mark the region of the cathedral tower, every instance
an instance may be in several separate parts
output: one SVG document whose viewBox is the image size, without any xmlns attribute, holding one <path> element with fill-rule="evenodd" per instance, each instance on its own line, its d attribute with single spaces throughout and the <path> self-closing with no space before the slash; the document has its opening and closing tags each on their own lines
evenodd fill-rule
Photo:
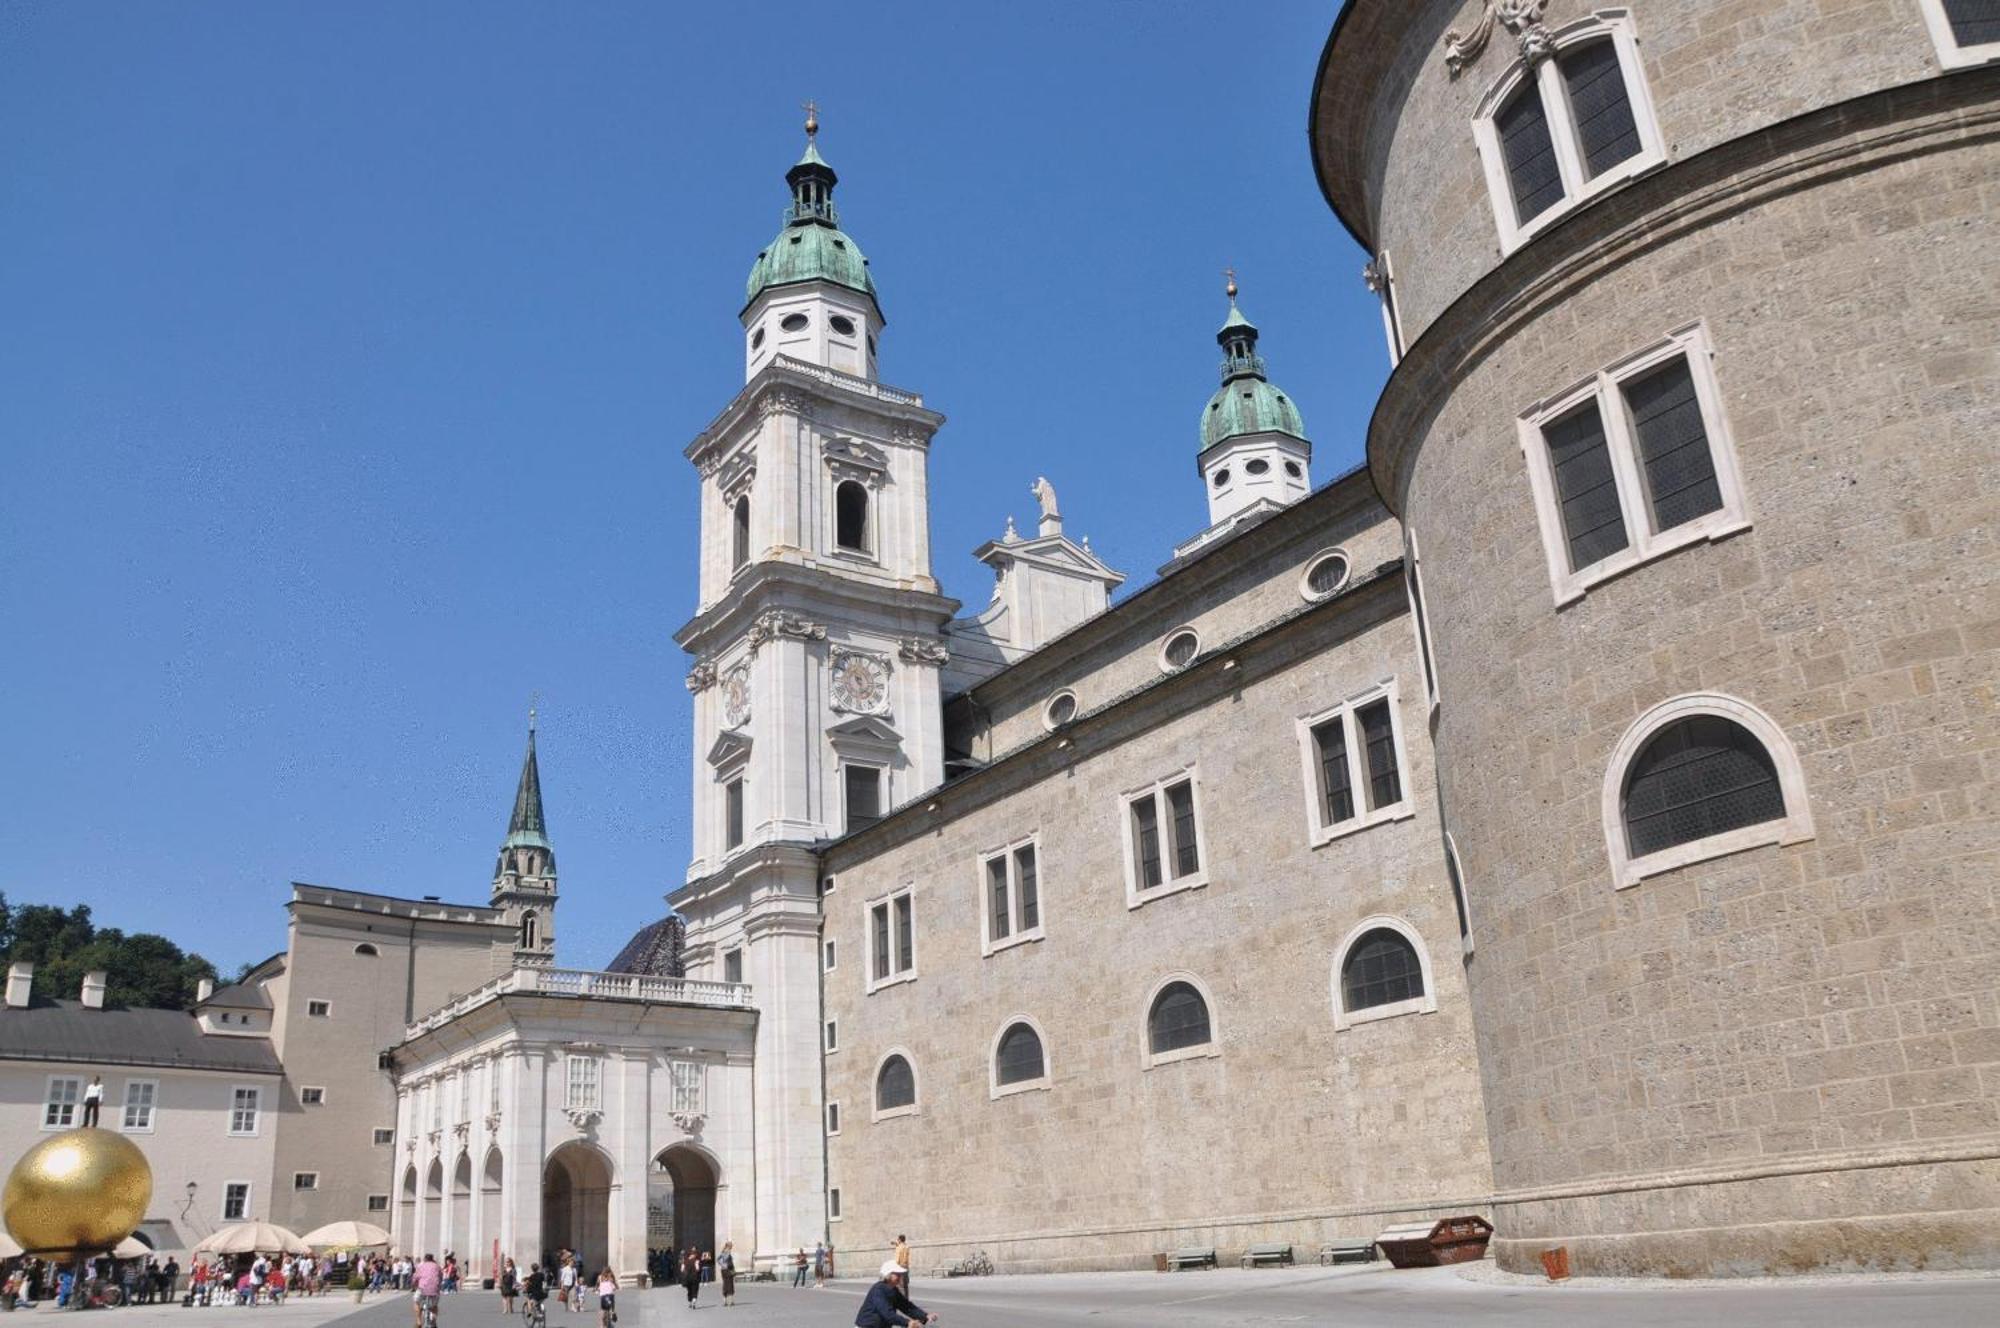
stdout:
<svg viewBox="0 0 2000 1328">
<path fill-rule="evenodd" d="M 527 747 L 508 829 L 498 856 L 490 904 L 504 911 L 516 930 L 514 965 L 548 966 L 554 962 L 554 913 L 558 895 L 555 857 L 546 835 L 535 743 L 535 721 L 531 712 Z"/>
<path fill-rule="evenodd" d="M 1203 410 L 1198 468 L 1205 482 L 1212 528 L 1233 522 L 1248 512 L 1277 509 L 1305 496 L 1310 490 L 1308 471 L 1312 452 L 1299 411 L 1288 395 L 1267 380 L 1264 359 L 1256 350 L 1259 330 L 1241 313 L 1236 304 L 1237 286 L 1232 272 L 1225 287 L 1231 308 L 1216 338 L 1223 350 L 1222 383 Z"/>
<path fill-rule="evenodd" d="M 685 883 L 668 901 L 687 922 L 686 969 L 690 977 L 747 983 L 759 1015 L 755 1045 L 757 1258 L 767 1261 L 824 1235 L 818 844 L 858 828 L 943 781 L 940 672 L 947 659 L 941 631 L 958 605 L 940 594 L 930 568 L 927 473 L 930 438 L 943 420 L 915 394 L 876 382 L 873 341 L 882 324 L 871 277 L 856 245 L 834 225 L 833 172 L 815 147 L 816 119 L 807 120 L 807 150 L 786 176 L 792 196 L 783 231 L 755 260 L 744 313 L 749 382 L 685 452 L 701 476 L 699 609 L 676 638 L 696 660 L 686 682 L 693 697 L 693 857 Z"/>
</svg>

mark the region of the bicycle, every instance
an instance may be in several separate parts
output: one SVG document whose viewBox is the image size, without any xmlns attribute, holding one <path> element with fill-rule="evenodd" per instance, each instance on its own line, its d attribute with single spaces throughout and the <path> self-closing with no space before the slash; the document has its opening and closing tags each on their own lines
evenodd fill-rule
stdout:
<svg viewBox="0 0 2000 1328">
<path fill-rule="evenodd" d="M 992 1262 L 984 1250 L 973 1253 L 945 1271 L 948 1277 L 974 1276 L 991 1275 L 994 1270 Z"/>
<path fill-rule="evenodd" d="M 531 1298 L 527 1298 L 521 1312 L 524 1322 L 524 1328 L 546 1328 L 546 1320 L 545 1307 L 542 1301 Z"/>
<path fill-rule="evenodd" d="M 439 1328 L 438 1298 L 434 1296 L 424 1296 L 419 1298 L 420 1314 L 420 1328 Z"/>
</svg>

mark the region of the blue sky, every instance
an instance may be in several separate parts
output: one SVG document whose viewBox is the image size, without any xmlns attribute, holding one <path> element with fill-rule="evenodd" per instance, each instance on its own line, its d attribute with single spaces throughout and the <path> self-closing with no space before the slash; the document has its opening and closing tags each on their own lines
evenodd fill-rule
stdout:
<svg viewBox="0 0 2000 1328">
<path fill-rule="evenodd" d="M 1319 483 L 1358 460 L 1363 426 L 1388 365 L 1360 254 L 1318 197 L 1306 152 L 1306 99 L 1336 4 L 536 5 L 481 3 L 4 5 L 0 13 L 0 605 L 6 619 L 3 891 L 14 902 L 90 903 L 101 923 L 161 931 L 229 968 L 282 947 L 288 881 L 481 901 L 513 793 L 530 693 L 540 692 L 542 777 L 562 875 L 561 962 L 594 967 L 662 906 L 687 866 L 688 700 L 672 631 L 691 613 L 696 479 L 680 450 L 742 385 L 737 315 L 750 262 L 777 229 L 805 97 L 818 99 L 845 227 L 870 256 L 887 318 L 881 372 L 949 416 L 931 454 L 936 573 L 971 608 L 991 589 L 969 550 L 1035 509 L 1026 486 L 1046 473 L 1070 525 L 1138 585 L 1206 518 L 1193 463 L 1199 411 L 1214 386 L 1223 265 L 1235 264 L 1273 374 L 1304 409 Z"/>
</svg>

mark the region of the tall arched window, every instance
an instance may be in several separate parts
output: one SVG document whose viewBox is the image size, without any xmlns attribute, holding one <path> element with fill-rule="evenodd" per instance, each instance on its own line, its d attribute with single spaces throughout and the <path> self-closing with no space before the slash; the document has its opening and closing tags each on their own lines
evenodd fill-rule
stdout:
<svg viewBox="0 0 2000 1328">
<path fill-rule="evenodd" d="M 848 480 L 840 483 L 835 490 L 836 544 L 842 549 L 867 552 L 869 496 L 866 487 L 858 481 Z"/>
<path fill-rule="evenodd" d="M 1380 915 L 1365 919 L 1349 932 L 1336 953 L 1334 971 L 1334 1011 L 1336 1028 L 1404 1014 L 1433 1012 L 1437 1006 L 1426 952 L 1419 934 L 1402 919 Z"/>
<path fill-rule="evenodd" d="M 535 912 L 531 910 L 523 914 L 520 926 L 520 949 L 532 949 L 536 947 L 538 936 L 538 922 Z"/>
<path fill-rule="evenodd" d="M 1604 797 L 1607 843 L 1616 885 L 1623 888 L 1653 874 L 1757 846 L 1797 843 L 1813 835 L 1801 766 L 1785 732 L 1755 707 L 1726 696 L 1700 693 L 1666 702 L 1639 718 L 1622 738 L 1607 768 Z"/>
<path fill-rule="evenodd" d="M 1018 1021 L 1008 1026 L 1001 1036 L 995 1050 L 995 1083 L 997 1088 L 1043 1080 L 1046 1076 L 1046 1066 L 1042 1041 L 1035 1028 L 1025 1021 Z"/>
<path fill-rule="evenodd" d="M 750 502 L 747 494 L 738 498 L 733 506 L 732 527 L 732 570 L 740 568 L 748 562 L 750 554 Z"/>
<path fill-rule="evenodd" d="M 1212 1041 L 1209 1007 L 1203 995 L 1188 981 L 1173 981 L 1164 986 L 1155 997 L 1148 1014 L 1148 1049 L 1154 1056 L 1206 1045 Z"/>
<path fill-rule="evenodd" d="M 888 1113 L 912 1109 L 916 1106 L 916 1084 L 913 1068 L 905 1056 L 899 1053 L 889 1055 L 877 1071 L 875 1089 L 875 1110 L 878 1117 Z"/>
</svg>

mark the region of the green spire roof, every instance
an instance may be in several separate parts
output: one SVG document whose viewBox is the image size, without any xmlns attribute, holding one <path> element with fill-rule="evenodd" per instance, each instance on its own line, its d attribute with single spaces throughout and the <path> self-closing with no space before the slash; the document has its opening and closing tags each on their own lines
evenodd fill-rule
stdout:
<svg viewBox="0 0 2000 1328">
<path fill-rule="evenodd" d="M 851 238 L 838 229 L 838 214 L 831 197 L 838 176 L 819 153 L 810 126 L 808 143 L 802 156 L 785 175 L 794 196 L 784 215 L 784 225 L 775 239 L 758 254 L 746 285 L 746 305 L 768 288 L 817 280 L 829 281 L 875 298 L 876 293 L 865 257 Z"/>
<path fill-rule="evenodd" d="M 1259 330 L 1241 312 L 1235 301 L 1235 284 L 1232 277 L 1228 290 L 1231 308 L 1216 337 L 1225 352 L 1221 365 L 1222 384 L 1206 405 L 1201 420 L 1201 448 L 1202 452 L 1234 437 L 1271 432 L 1282 433 L 1306 441 L 1302 416 L 1287 394 L 1266 380 L 1264 359 L 1255 351 Z"/>
<path fill-rule="evenodd" d="M 535 744 L 535 732 L 531 722 L 527 747 L 508 830 L 503 848 L 529 846 L 547 849 L 551 847 L 547 839 Z"/>
</svg>

